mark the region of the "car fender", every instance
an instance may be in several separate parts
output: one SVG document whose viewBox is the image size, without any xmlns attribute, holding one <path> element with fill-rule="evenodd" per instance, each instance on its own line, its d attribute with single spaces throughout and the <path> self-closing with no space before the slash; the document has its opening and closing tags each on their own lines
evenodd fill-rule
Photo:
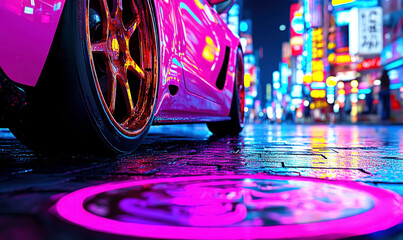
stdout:
<svg viewBox="0 0 403 240">
<path fill-rule="evenodd" d="M 0 3 L 0 61 L 0 67 L 9 78 L 15 82 L 21 84 L 28 86 L 35 86 L 38 80 L 45 63 L 47 57 L 65 4 L 65 0 L 44 0 L 40 1 L 18 0 L 1 0 Z"/>
</svg>

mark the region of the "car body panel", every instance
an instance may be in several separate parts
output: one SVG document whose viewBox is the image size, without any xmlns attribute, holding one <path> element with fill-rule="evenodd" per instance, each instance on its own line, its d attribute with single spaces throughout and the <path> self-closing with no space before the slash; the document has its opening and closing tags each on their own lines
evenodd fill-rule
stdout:
<svg viewBox="0 0 403 240">
<path fill-rule="evenodd" d="M 191 92 L 207 98 L 214 102 L 221 103 L 220 95 L 218 95 L 213 91 L 216 89 L 215 84 L 219 71 L 217 71 L 221 66 L 224 60 L 224 49 L 222 46 L 224 42 L 219 40 L 215 31 L 215 27 L 212 23 L 217 21 L 210 8 L 205 4 L 203 0 L 188 1 L 186 0 L 173 0 L 178 2 L 178 9 L 181 16 L 180 20 L 183 28 L 184 36 L 184 40 L 186 44 L 184 58 L 184 69 L 186 88 Z"/>
<path fill-rule="evenodd" d="M 237 51 L 239 44 L 239 39 L 231 32 L 208 2 L 200 0 L 154 0 L 154 9 L 158 26 L 158 33 L 160 48 L 160 81 L 155 115 L 157 123 L 172 123 L 176 119 L 181 119 L 185 122 L 207 121 L 206 119 L 220 119 L 216 117 L 228 117 L 230 111 L 235 79 Z M 64 5 L 65 0 L 41 0 L 37 1 L 23 0 L 0 0 L 0 28 L 6 37 L 0 37 L 0 52 L 5 53 L 0 55 L 0 67 L 10 79 L 17 83 L 28 86 L 35 86 L 38 80 L 51 46 Z M 214 85 L 224 62 L 226 46 L 230 48 L 228 68 L 224 87 L 221 91 Z M 202 18 L 208 31 L 201 31 L 191 26 L 191 20 L 181 21 L 189 16 L 190 11 Z M 187 16 L 181 11 L 176 10 L 181 6 L 187 8 Z M 194 55 L 189 55 L 188 48 L 195 48 Z M 193 33 L 193 37 L 185 37 Z M 172 92 L 173 87 L 176 91 Z"/>
<path fill-rule="evenodd" d="M 225 25 L 220 17 L 206 0 L 196 0 L 192 1 L 186 0 L 174 0 L 178 2 L 178 11 L 181 15 L 180 19 L 183 27 L 185 47 L 184 58 L 184 72 L 186 88 L 190 92 L 204 97 L 221 105 L 226 105 L 232 96 L 232 89 L 228 92 L 226 88 L 219 89 L 216 84 L 220 71 L 224 63 L 224 59 L 226 54 L 226 47 L 234 47 L 230 45 L 237 44 L 237 38 L 230 39 L 230 35 L 234 36 L 229 30 L 224 28 Z M 229 68 L 228 74 L 234 73 L 234 69 Z M 234 81 L 226 81 L 232 85 Z M 233 57 L 235 55 L 229 54 Z"/>
<path fill-rule="evenodd" d="M 35 86 L 39 78 L 49 52 L 64 5 L 65 0 L 42 0 L 38 1 L 18 0 L 0 0 L 0 27 L 1 31 L 0 36 L 0 66 L 7 76 L 15 82 L 21 84 L 29 86 Z"/>
</svg>

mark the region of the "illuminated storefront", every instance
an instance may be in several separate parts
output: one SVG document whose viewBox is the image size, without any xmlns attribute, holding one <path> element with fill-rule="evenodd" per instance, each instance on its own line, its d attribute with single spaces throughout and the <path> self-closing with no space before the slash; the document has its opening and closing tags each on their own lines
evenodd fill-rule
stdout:
<svg viewBox="0 0 403 240">
<path fill-rule="evenodd" d="M 403 0 L 383 0 L 382 3 L 385 16 L 384 27 L 384 39 L 385 45 L 382 52 L 381 61 L 383 67 L 388 73 L 390 84 L 389 82 L 390 100 L 390 121 L 403 123 L 403 50 Z"/>
<path fill-rule="evenodd" d="M 349 121 L 353 122 L 362 121 L 378 121 L 380 118 L 378 114 L 379 92 L 379 80 L 381 75 L 380 60 L 379 56 L 383 48 L 383 12 L 377 0 L 332 0 L 332 20 L 329 29 L 328 42 L 328 51 L 329 55 L 328 59 L 331 66 L 330 71 L 331 75 L 336 77 L 339 82 L 335 100 L 334 111 L 342 121 Z"/>
<path fill-rule="evenodd" d="M 381 77 L 382 73 L 381 62 L 380 56 L 375 58 L 368 58 L 364 60 L 357 65 L 357 71 L 360 77 L 359 76 L 358 109 L 358 120 L 368 122 L 376 122 L 380 120 L 379 104 L 380 82 Z"/>
<path fill-rule="evenodd" d="M 377 122 L 381 120 L 403 123 L 403 0 L 299 0 L 300 8 L 295 3 L 291 8 L 291 27 L 299 25 L 301 12 L 304 25 L 304 30 L 302 34 L 301 75 L 303 86 L 309 89 L 308 96 L 303 95 L 303 105 L 309 105 L 312 111 L 311 115 L 330 120 L 333 113 L 337 114 L 337 118 L 342 122 Z M 300 42 L 295 36 L 296 32 L 292 31 L 290 41 L 293 52 L 299 50 Z M 292 65 L 292 79 L 298 78 L 297 69 Z M 382 77 L 383 70 L 387 70 L 387 77 Z M 317 111 L 319 106 L 326 110 Z"/>
<path fill-rule="evenodd" d="M 330 120 L 330 115 L 335 96 L 333 89 L 328 87 L 326 84 L 326 80 L 330 74 L 327 48 L 328 44 L 328 23 L 329 15 L 327 11 L 327 5 L 325 1 L 319 0 L 303 0 L 303 9 L 305 25 L 305 30 L 303 36 L 304 43 L 302 57 L 303 83 L 308 91 L 307 95 L 302 103 L 303 107 L 309 107 L 312 120 L 316 122 L 326 122 Z M 331 90 L 329 99 L 328 96 L 328 90 Z M 331 103 L 329 104 L 328 99 Z"/>
<path fill-rule="evenodd" d="M 240 39 L 244 54 L 244 82 L 246 90 L 245 111 L 246 121 L 254 122 L 261 114 L 261 102 L 258 97 L 260 72 L 259 63 L 258 64 L 259 56 L 255 55 L 254 49 L 252 32 L 253 28 L 252 19 L 246 19 L 242 21 L 240 21 L 240 27 L 239 25 L 240 35 L 241 39 Z"/>
</svg>

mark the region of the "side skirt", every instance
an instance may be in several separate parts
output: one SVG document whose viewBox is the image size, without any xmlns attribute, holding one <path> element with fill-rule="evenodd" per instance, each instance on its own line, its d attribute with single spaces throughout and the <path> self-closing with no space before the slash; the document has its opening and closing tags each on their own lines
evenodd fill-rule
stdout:
<svg viewBox="0 0 403 240">
<path fill-rule="evenodd" d="M 218 117 L 198 116 L 180 116 L 178 117 L 155 117 L 154 120 L 153 125 L 177 124 L 201 123 L 227 121 L 231 119 L 230 117 Z"/>
</svg>

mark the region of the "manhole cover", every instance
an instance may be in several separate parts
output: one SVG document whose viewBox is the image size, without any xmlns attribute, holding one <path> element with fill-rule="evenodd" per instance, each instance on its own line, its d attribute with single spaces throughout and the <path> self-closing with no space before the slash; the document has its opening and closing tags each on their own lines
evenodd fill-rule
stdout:
<svg viewBox="0 0 403 240">
<path fill-rule="evenodd" d="M 178 239 L 256 239 L 317 237 L 338 238 L 368 234 L 387 229 L 401 223 L 403 219 L 402 197 L 394 193 L 360 183 L 329 181 L 313 179 L 271 176 L 199 176 L 112 183 L 82 189 L 62 197 L 57 204 L 57 211 L 60 216 L 71 222 L 92 230 L 115 234 L 139 237 Z"/>
</svg>

